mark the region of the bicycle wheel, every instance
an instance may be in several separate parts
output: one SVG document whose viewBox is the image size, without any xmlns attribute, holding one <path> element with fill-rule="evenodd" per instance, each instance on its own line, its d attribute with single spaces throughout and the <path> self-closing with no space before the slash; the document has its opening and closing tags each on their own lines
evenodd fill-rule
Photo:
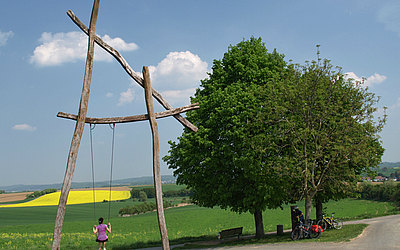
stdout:
<svg viewBox="0 0 400 250">
<path fill-rule="evenodd" d="M 296 240 L 300 239 L 300 229 L 297 225 L 291 233 L 291 238 L 292 240 Z"/>
<path fill-rule="evenodd" d="M 319 230 L 315 231 L 310 228 L 309 230 L 310 234 L 310 238 L 314 239 L 318 239 L 321 235 L 321 230 Z"/>
<path fill-rule="evenodd" d="M 318 225 L 324 230 L 326 230 L 327 226 L 327 224 L 325 220 L 323 218 L 321 221 L 320 219 L 317 223 L 317 225 Z"/>
<path fill-rule="evenodd" d="M 343 222 L 339 219 L 333 219 L 332 224 L 334 228 L 339 230 L 340 229 L 343 227 Z"/>
</svg>

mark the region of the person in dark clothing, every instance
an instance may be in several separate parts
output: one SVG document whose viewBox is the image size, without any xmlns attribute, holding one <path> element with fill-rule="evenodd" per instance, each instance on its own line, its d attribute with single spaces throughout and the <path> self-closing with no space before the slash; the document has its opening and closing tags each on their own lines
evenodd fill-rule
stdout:
<svg viewBox="0 0 400 250">
<path fill-rule="evenodd" d="M 298 209 L 300 208 L 296 207 L 295 207 L 294 211 L 295 211 L 296 218 L 303 223 L 304 223 L 304 216 L 302 211 Z"/>
</svg>

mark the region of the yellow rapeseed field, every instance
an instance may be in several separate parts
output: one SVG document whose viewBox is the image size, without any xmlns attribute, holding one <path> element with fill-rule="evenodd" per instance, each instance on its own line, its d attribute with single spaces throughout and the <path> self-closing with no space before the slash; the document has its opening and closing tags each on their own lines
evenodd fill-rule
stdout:
<svg viewBox="0 0 400 250">
<path fill-rule="evenodd" d="M 105 200 L 109 201 L 110 191 L 106 190 L 96 190 L 94 196 L 92 191 L 70 191 L 68 198 L 67 205 L 77 204 L 92 203 L 95 195 L 95 202 L 102 202 Z M 46 194 L 34 200 L 24 203 L 14 204 L 0 205 L 0 207 L 22 207 L 45 206 L 51 206 L 58 205 L 59 200 L 61 192 L 56 192 L 54 193 Z M 111 201 L 130 199 L 130 191 L 111 191 Z"/>
</svg>

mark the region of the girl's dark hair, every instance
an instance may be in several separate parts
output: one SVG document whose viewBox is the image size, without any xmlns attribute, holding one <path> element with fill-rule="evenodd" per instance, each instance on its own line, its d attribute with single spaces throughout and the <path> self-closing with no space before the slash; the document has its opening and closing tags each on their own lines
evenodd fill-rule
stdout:
<svg viewBox="0 0 400 250">
<path fill-rule="evenodd" d="M 100 217 L 98 221 L 99 221 L 99 224 L 102 224 L 104 219 L 101 217 Z"/>
</svg>

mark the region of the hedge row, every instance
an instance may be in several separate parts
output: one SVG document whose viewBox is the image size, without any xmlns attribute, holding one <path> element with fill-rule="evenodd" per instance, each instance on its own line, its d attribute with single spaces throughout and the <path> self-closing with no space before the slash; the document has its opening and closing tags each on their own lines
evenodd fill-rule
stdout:
<svg viewBox="0 0 400 250">
<path fill-rule="evenodd" d="M 40 191 L 36 191 L 31 194 L 27 195 L 26 197 L 27 199 L 32 198 L 36 198 L 42 196 L 46 194 L 52 193 L 57 191 L 57 189 L 47 189 Z"/>
<path fill-rule="evenodd" d="M 145 202 L 134 206 L 130 206 L 124 207 L 119 210 L 119 213 L 122 217 L 122 215 L 132 215 L 144 213 L 156 210 L 157 208 L 156 203 L 152 202 L 149 203 Z M 175 206 L 170 202 L 165 200 L 163 202 L 164 209 L 167 208 Z"/>
<path fill-rule="evenodd" d="M 166 197 L 181 197 L 192 196 L 192 190 L 186 189 L 182 189 L 180 190 L 171 190 L 163 192 L 163 196 Z"/>
<path fill-rule="evenodd" d="M 146 188 L 138 189 L 132 188 L 131 192 L 131 196 L 134 198 L 135 198 L 139 199 L 140 197 L 139 193 L 142 192 L 146 193 L 148 199 L 149 198 L 154 198 L 155 196 L 155 189 L 153 188 Z"/>
<path fill-rule="evenodd" d="M 359 193 L 361 198 L 370 200 L 383 201 L 394 202 L 400 205 L 400 184 L 392 181 L 388 181 L 381 184 L 376 184 L 364 183 L 360 184 L 358 193 Z"/>
<path fill-rule="evenodd" d="M 190 196 L 192 195 L 192 191 L 184 188 L 180 190 L 171 190 L 163 192 L 163 196 L 166 197 L 179 197 Z M 140 197 L 140 192 L 142 192 L 146 193 L 148 199 L 149 198 L 154 198 L 155 196 L 155 189 L 153 188 L 144 188 L 140 189 L 132 188 L 131 192 L 131 196 L 138 199 L 142 197 Z"/>
</svg>

